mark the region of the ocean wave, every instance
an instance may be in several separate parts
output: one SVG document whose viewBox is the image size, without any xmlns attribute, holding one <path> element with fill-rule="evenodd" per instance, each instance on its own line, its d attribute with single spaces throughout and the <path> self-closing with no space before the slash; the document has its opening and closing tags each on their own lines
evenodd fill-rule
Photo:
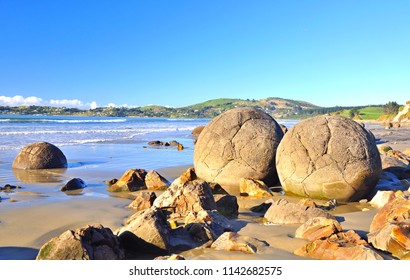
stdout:
<svg viewBox="0 0 410 280">
<path fill-rule="evenodd" d="M 135 128 L 133 129 L 128 127 L 121 129 L 94 129 L 72 130 L 31 130 L 27 131 L 27 130 L 21 131 L 23 130 L 15 131 L 0 131 L 0 136 L 25 135 L 42 135 L 47 134 L 45 135 L 58 134 L 66 134 L 64 135 L 71 134 L 124 134 L 141 135 L 153 133 L 169 132 L 188 131 L 194 129 L 193 125 L 188 127 L 174 127 L 152 128 Z"/>
<path fill-rule="evenodd" d="M 66 123 L 120 123 L 127 122 L 127 119 L 110 119 L 92 120 L 66 120 L 68 119 L 61 120 L 57 120 L 53 119 L 55 120 L 46 120 L 47 122 Z"/>
<path fill-rule="evenodd" d="M 127 119 L 56 119 L 36 118 L 15 118 L 10 119 L 0 119 L 0 122 L 7 123 L 71 123 L 75 124 L 88 123 L 122 123 L 127 122 Z"/>
</svg>

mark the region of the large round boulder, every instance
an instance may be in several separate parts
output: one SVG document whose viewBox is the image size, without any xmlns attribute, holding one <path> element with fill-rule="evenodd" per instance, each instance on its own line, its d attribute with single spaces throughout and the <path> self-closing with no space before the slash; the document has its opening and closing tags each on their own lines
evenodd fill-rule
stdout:
<svg viewBox="0 0 410 280">
<path fill-rule="evenodd" d="M 67 160 L 65 156 L 59 148 L 52 144 L 45 142 L 38 142 L 25 146 L 16 157 L 13 162 L 12 168 L 19 169 L 46 169 L 63 168 L 67 168 Z"/>
<path fill-rule="evenodd" d="M 207 124 L 199 136 L 195 146 L 194 157 L 194 163 L 195 171 L 198 177 L 208 182 L 218 183 L 223 186 L 239 187 L 239 182 L 241 178 L 251 178 L 264 181 L 268 185 L 276 183 L 278 181 L 275 162 L 276 149 L 283 136 L 282 130 L 278 124 L 271 116 L 264 112 L 255 108 L 237 108 L 228 111 L 214 118 L 211 122 Z"/>
<path fill-rule="evenodd" d="M 336 199 L 342 201 L 356 201 L 367 195 L 375 186 L 382 172 L 380 156 L 374 139 L 367 130 L 354 121 L 338 116 L 318 116 L 301 122 L 292 127 L 285 135 L 278 147 L 276 161 L 278 173 L 283 189 L 287 192 L 302 196 L 321 199 Z"/>
</svg>

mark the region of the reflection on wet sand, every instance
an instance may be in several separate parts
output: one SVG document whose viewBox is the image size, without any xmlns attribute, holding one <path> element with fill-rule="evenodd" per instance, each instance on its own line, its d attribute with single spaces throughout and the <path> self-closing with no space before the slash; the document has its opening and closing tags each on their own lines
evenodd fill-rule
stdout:
<svg viewBox="0 0 410 280">
<path fill-rule="evenodd" d="M 13 169 L 13 173 L 16 178 L 26 183 L 38 183 L 57 182 L 61 182 L 65 180 L 66 179 L 65 174 L 65 173 L 67 169 L 63 168 L 58 168 L 60 169 L 43 169 L 29 170 L 17 169 Z"/>
</svg>

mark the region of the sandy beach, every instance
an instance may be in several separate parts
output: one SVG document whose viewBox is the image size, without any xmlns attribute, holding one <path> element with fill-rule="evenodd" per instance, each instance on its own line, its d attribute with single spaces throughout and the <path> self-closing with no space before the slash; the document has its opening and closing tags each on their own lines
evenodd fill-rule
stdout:
<svg viewBox="0 0 410 280">
<path fill-rule="evenodd" d="M 90 154 L 100 156 L 100 158 L 90 158 L 90 162 L 80 162 L 75 159 L 84 151 L 75 151 L 66 150 L 71 159 L 70 163 L 72 167 L 61 173 L 47 174 L 52 182 L 35 183 L 23 181 L 31 178 L 23 178 L 12 180 L 11 174 L 0 179 L 2 185 L 7 183 L 19 185 L 23 187 L 9 194 L 0 193 L 3 199 L 0 203 L 0 260 L 29 260 L 35 258 L 39 249 L 45 242 L 67 230 L 98 223 L 114 230 L 122 226 L 126 218 L 132 215 L 134 211 L 126 207 L 132 200 L 135 194 L 131 193 L 119 195 L 107 192 L 107 187 L 102 181 L 120 177 L 125 170 L 132 168 L 147 168 L 137 163 L 124 161 L 127 157 L 119 153 L 132 154 L 132 151 L 117 151 L 113 154 L 102 155 L 98 152 Z M 204 260 L 245 259 L 293 260 L 304 259 L 293 254 L 294 250 L 305 244 L 306 240 L 295 238 L 295 230 L 300 225 L 274 225 L 264 224 L 264 218 L 248 209 L 262 203 L 267 199 L 244 197 L 240 196 L 238 190 L 226 189 L 230 194 L 238 196 L 239 214 L 238 218 L 231 220 L 234 230 L 241 234 L 253 237 L 266 242 L 270 245 L 252 255 L 239 252 L 216 251 L 210 248 L 204 249 L 195 249 L 181 253 L 186 259 L 195 260 L 199 259 Z M 369 226 L 378 209 L 366 204 L 356 202 L 342 204 L 330 213 L 339 219 L 344 230 L 354 230 L 365 239 L 369 230 Z M 379 143 L 385 143 L 395 149 L 402 151 L 410 147 L 410 127 L 404 127 L 387 130 L 382 126 L 375 124 L 369 124 L 365 126 L 372 131 Z M 149 149 L 145 152 L 154 154 L 169 153 L 164 157 L 174 157 L 176 164 L 155 169 L 171 182 L 191 166 L 178 164 L 178 156 L 187 157 L 192 155 L 193 143 L 186 141 L 187 150 L 180 153 L 174 151 L 154 149 Z M 58 190 L 63 180 L 76 177 L 84 179 L 88 184 L 87 188 L 81 193 L 68 195 Z M 117 156 L 121 162 L 114 160 L 100 169 L 92 167 L 100 162 Z M 278 193 L 273 199 L 284 198 L 290 201 L 297 201 L 301 198 L 283 195 Z M 384 259 L 391 259 L 391 255 L 381 253 Z M 4 159 L 2 168 L 6 167 Z"/>
</svg>

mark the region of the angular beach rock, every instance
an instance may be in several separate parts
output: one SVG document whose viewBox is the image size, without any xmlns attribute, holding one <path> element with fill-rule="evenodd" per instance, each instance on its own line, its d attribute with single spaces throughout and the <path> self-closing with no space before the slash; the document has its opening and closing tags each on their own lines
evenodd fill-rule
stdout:
<svg viewBox="0 0 410 280">
<path fill-rule="evenodd" d="M 237 108 L 228 111 L 220 115 L 207 124 L 201 133 L 195 146 L 194 157 L 194 164 L 196 173 L 198 177 L 208 182 L 216 182 L 223 186 L 239 187 L 239 178 L 253 178 L 258 180 L 262 180 L 269 185 L 277 182 L 277 176 L 275 163 L 276 149 L 283 136 L 282 130 L 278 124 L 271 116 L 260 110 L 253 108 Z"/>
<path fill-rule="evenodd" d="M 267 211 L 264 216 L 267 220 L 273 223 L 280 224 L 291 224 L 304 223 L 308 221 L 309 219 L 317 217 L 323 217 L 331 219 L 335 219 L 335 217 L 330 214 L 322 209 L 311 206 L 307 206 L 289 202 L 284 199 L 280 199 L 273 202 Z"/>
<path fill-rule="evenodd" d="M 308 239 L 306 240 L 313 241 L 319 239 L 326 238 L 330 236 L 335 233 L 341 232 L 342 228 L 340 224 L 337 220 L 323 217 L 317 217 L 310 219 L 299 227 L 296 231 L 295 236 L 297 238 Z"/>
<path fill-rule="evenodd" d="M 403 194 L 401 195 L 397 191 L 396 197 L 384 205 L 375 216 L 370 226 L 370 230 L 368 236 L 369 243 L 370 243 L 376 248 L 381 250 L 390 252 L 394 256 L 400 259 L 410 259 L 410 202 L 409 197 Z"/>
<path fill-rule="evenodd" d="M 237 197 L 232 195 L 224 195 L 220 196 L 215 196 L 216 205 L 218 212 L 227 217 L 237 217 L 239 213 L 238 211 L 239 207 L 237 200 Z"/>
<path fill-rule="evenodd" d="M 128 206 L 128 208 L 139 211 L 147 209 L 153 206 L 153 203 L 157 197 L 155 193 L 153 192 L 141 192 L 137 194 L 135 198 Z"/>
<path fill-rule="evenodd" d="M 176 179 L 172 182 L 172 185 L 182 185 L 190 181 L 193 181 L 197 179 L 197 174 L 196 176 L 195 169 L 193 168 L 188 168 L 187 170 Z"/>
<path fill-rule="evenodd" d="M 230 232 L 226 232 L 220 236 L 210 247 L 216 250 L 233 251 L 237 251 L 242 252 L 248 254 L 254 254 L 263 247 L 267 247 L 269 245 L 265 242 L 248 236 L 240 235 L 238 233 Z"/>
<path fill-rule="evenodd" d="M 271 191 L 266 185 L 263 181 L 247 178 L 241 178 L 239 182 L 240 193 L 243 195 L 247 195 L 253 197 L 269 197 L 273 196 L 272 192 Z"/>
<path fill-rule="evenodd" d="M 155 170 L 151 170 L 146 174 L 145 179 L 145 184 L 148 190 L 164 190 L 168 187 L 169 183 L 168 181 L 157 172 Z"/>
<path fill-rule="evenodd" d="M 215 210 L 212 211 L 208 210 L 202 210 L 196 213 L 192 212 L 187 215 L 185 219 L 185 224 L 187 225 L 191 223 L 202 223 L 206 225 L 210 229 L 212 233 L 215 238 L 219 237 L 223 232 L 229 232 L 233 230 L 232 226 L 228 219 Z"/>
<path fill-rule="evenodd" d="M 209 183 L 209 185 L 211 189 L 213 194 L 215 195 L 222 194 L 227 194 L 225 195 L 229 194 L 226 190 L 221 187 L 218 183 Z"/>
<path fill-rule="evenodd" d="M 69 191 L 82 189 L 86 187 L 87 186 L 85 182 L 82 179 L 78 178 L 74 178 L 70 180 L 59 190 L 64 191 Z"/>
<path fill-rule="evenodd" d="M 196 180 L 192 181 L 189 181 L 182 184 L 175 184 L 175 182 L 164 192 L 154 201 L 154 206 L 160 208 L 171 208 L 175 213 L 184 214 L 191 212 L 198 212 L 202 210 L 216 210 L 216 204 L 211 190 L 207 182 L 200 180 Z"/>
<path fill-rule="evenodd" d="M 398 159 L 400 161 L 406 166 L 408 166 L 410 163 L 410 157 L 406 155 L 400 151 L 396 150 L 391 150 L 386 153 L 386 156 Z"/>
<path fill-rule="evenodd" d="M 13 161 L 12 168 L 17 169 L 46 169 L 63 168 L 67 168 L 67 160 L 65 156 L 59 148 L 52 144 L 45 142 L 38 142 L 25 146 L 19 153 Z"/>
<path fill-rule="evenodd" d="M 116 231 L 124 247 L 127 250 L 135 252 L 147 253 L 164 252 L 168 252 L 170 249 L 169 242 L 171 230 L 167 221 L 165 213 L 160 209 L 153 207 L 146 210 L 138 212 L 131 216 L 125 223 L 126 224 L 117 231 Z"/>
<path fill-rule="evenodd" d="M 383 258 L 373 250 L 370 247 L 365 240 L 361 239 L 359 235 L 353 231 L 346 232 L 338 232 L 325 239 L 317 239 L 308 243 L 300 248 L 294 251 L 294 254 L 305 257 L 324 260 L 382 260 Z"/>
<path fill-rule="evenodd" d="M 146 189 L 145 180 L 147 173 L 144 169 L 130 169 L 125 172 L 122 176 L 122 177 L 109 187 L 108 186 L 107 190 L 112 192 L 131 191 L 131 192 Z"/>
<path fill-rule="evenodd" d="M 395 198 L 396 196 L 394 191 L 377 191 L 376 195 L 375 195 L 370 202 L 368 203 L 374 207 L 381 208 L 387 203 Z"/>
<path fill-rule="evenodd" d="M 117 236 L 113 234 L 111 230 L 100 225 L 87 226 L 87 227 L 74 230 L 68 230 L 57 237 L 53 238 L 42 246 L 35 260 L 119 260 L 124 259 L 125 255 L 124 251 Z"/>
<path fill-rule="evenodd" d="M 366 196 L 375 186 L 381 174 L 381 164 L 380 155 L 374 140 L 367 130 L 352 120 L 338 116 L 318 116 L 301 122 L 292 127 L 285 135 L 278 148 L 276 161 L 278 173 L 283 189 L 287 192 L 302 196 L 321 199 L 335 199 L 339 201 L 357 201 Z"/>
</svg>

